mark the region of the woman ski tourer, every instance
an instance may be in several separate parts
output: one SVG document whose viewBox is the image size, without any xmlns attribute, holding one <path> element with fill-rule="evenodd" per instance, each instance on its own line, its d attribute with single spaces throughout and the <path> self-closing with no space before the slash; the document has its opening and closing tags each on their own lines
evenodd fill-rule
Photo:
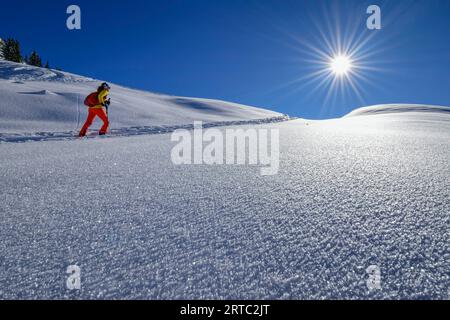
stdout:
<svg viewBox="0 0 450 320">
<path fill-rule="evenodd" d="M 105 135 L 107 132 L 109 126 L 109 122 L 107 113 L 105 108 L 109 106 L 110 101 L 108 98 L 110 87 L 107 83 L 102 83 L 98 88 L 96 92 L 91 93 L 86 99 L 84 103 L 89 108 L 88 115 L 87 119 L 84 125 L 79 134 L 80 138 L 86 136 L 88 128 L 91 126 L 94 120 L 97 116 L 103 121 L 103 125 L 100 130 L 99 135 Z"/>
</svg>

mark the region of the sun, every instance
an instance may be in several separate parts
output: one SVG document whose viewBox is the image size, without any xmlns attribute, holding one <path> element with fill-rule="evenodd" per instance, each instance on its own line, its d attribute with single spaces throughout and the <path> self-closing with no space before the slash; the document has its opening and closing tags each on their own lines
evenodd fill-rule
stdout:
<svg viewBox="0 0 450 320">
<path fill-rule="evenodd" d="M 288 87 L 293 88 L 285 95 L 291 95 L 301 90 L 304 99 L 317 99 L 321 104 L 321 113 L 325 114 L 327 108 L 334 108 L 339 105 L 344 105 L 349 101 L 358 100 L 360 105 L 366 105 L 366 86 L 378 86 L 375 77 L 379 77 L 379 73 L 387 71 L 385 66 L 377 57 L 378 53 L 383 52 L 386 39 L 377 37 L 376 33 L 372 33 L 360 27 L 360 22 L 342 24 L 341 13 L 337 10 L 324 10 L 324 19 L 313 19 L 313 25 L 310 33 L 298 34 L 289 30 L 280 29 L 288 40 L 284 44 L 294 50 L 293 61 L 297 63 L 296 68 L 298 76 L 288 82 L 280 84 L 275 90 L 281 90 Z M 332 16 L 327 15 L 332 11 Z M 327 22 L 322 25 L 322 20 Z"/>
<path fill-rule="evenodd" d="M 350 72 L 351 72 L 353 65 L 352 61 L 348 56 L 342 55 L 337 55 L 331 59 L 329 66 L 331 71 L 337 76 L 345 76 Z"/>
</svg>

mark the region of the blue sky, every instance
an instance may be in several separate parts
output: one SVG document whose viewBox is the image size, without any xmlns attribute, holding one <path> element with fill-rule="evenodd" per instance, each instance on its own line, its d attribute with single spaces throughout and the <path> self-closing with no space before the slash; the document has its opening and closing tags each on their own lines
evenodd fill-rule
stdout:
<svg viewBox="0 0 450 320">
<path fill-rule="evenodd" d="M 418 103 L 450 105 L 450 0 L 398 0 L 384 1 L 344 0 L 336 1 L 304 0 L 202 0 L 82 1 L 26 0 L 2 4 L 0 15 L 0 38 L 15 37 L 22 43 L 24 54 L 36 48 L 45 59 L 64 70 L 140 89 L 177 95 L 220 99 L 268 108 L 295 116 L 317 119 L 341 116 L 360 106 L 387 103 Z M 313 73 L 325 69 L 317 52 L 332 53 L 325 43 L 337 43 L 338 37 L 344 45 L 352 39 L 355 47 L 361 44 L 355 62 L 361 67 L 357 76 L 350 76 L 356 90 L 346 81 L 330 90 L 329 81 L 320 85 L 321 78 L 310 78 Z M 80 5 L 82 12 L 82 31 L 69 31 L 66 27 L 66 7 L 71 4 Z M 366 29 L 366 7 L 377 3 L 382 9 L 382 29 L 377 32 Z"/>
</svg>

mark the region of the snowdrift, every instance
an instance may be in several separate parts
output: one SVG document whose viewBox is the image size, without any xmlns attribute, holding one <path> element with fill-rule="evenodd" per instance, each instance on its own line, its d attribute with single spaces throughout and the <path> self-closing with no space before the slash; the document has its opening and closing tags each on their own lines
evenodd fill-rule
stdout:
<svg viewBox="0 0 450 320">
<path fill-rule="evenodd" d="M 365 107 L 357 109 L 353 111 L 344 117 L 345 118 L 360 116 L 381 115 L 386 115 L 404 113 L 404 114 L 419 113 L 430 113 L 445 114 L 450 115 L 450 108 L 442 106 L 423 105 L 417 104 L 385 104 L 379 105 Z"/>
<path fill-rule="evenodd" d="M 29 66 L 0 60 L 0 132 L 4 133 L 69 131 L 80 129 L 86 116 L 87 109 L 83 104 L 85 96 L 94 91 L 101 81 L 64 72 Z M 227 102 L 215 100 L 180 97 L 152 93 L 128 88 L 112 84 L 111 99 L 112 97 L 111 116 L 112 128 L 121 128 L 135 126 L 169 126 L 189 124 L 194 121 L 215 122 L 254 120 L 281 117 L 280 113 L 253 107 Z"/>
</svg>

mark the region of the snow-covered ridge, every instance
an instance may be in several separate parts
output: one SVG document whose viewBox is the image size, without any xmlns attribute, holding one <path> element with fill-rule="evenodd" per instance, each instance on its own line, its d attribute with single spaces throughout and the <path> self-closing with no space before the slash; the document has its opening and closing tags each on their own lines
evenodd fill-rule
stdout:
<svg viewBox="0 0 450 320">
<path fill-rule="evenodd" d="M 52 69 L 40 68 L 24 64 L 13 63 L 8 61 L 2 60 L 4 61 L 0 61 L 0 79 L 8 80 L 23 81 L 55 81 L 71 83 L 76 82 L 92 82 L 95 80 L 90 78 L 80 76 L 66 72 L 56 70 Z"/>
<path fill-rule="evenodd" d="M 348 114 L 344 118 L 350 117 L 375 115 L 386 114 L 411 113 L 428 113 L 430 112 L 435 113 L 439 113 L 450 114 L 450 107 L 428 105 L 412 104 L 386 104 L 384 105 L 378 105 L 365 107 L 357 109 Z"/>
<path fill-rule="evenodd" d="M 35 67 L 1 60 L 0 65 L 0 133 L 53 132 L 65 132 L 80 129 L 86 117 L 87 109 L 83 103 L 84 99 L 89 93 L 93 92 L 102 81 L 55 70 Z M 217 100 L 171 96 L 132 89 L 112 84 L 111 96 L 112 102 L 110 109 L 111 128 L 172 126 L 191 124 L 195 121 L 201 121 L 209 123 L 218 122 L 229 122 L 268 119 L 285 116 L 277 112 L 249 106 Z M 98 124 L 94 124 L 94 130 Z"/>
</svg>

